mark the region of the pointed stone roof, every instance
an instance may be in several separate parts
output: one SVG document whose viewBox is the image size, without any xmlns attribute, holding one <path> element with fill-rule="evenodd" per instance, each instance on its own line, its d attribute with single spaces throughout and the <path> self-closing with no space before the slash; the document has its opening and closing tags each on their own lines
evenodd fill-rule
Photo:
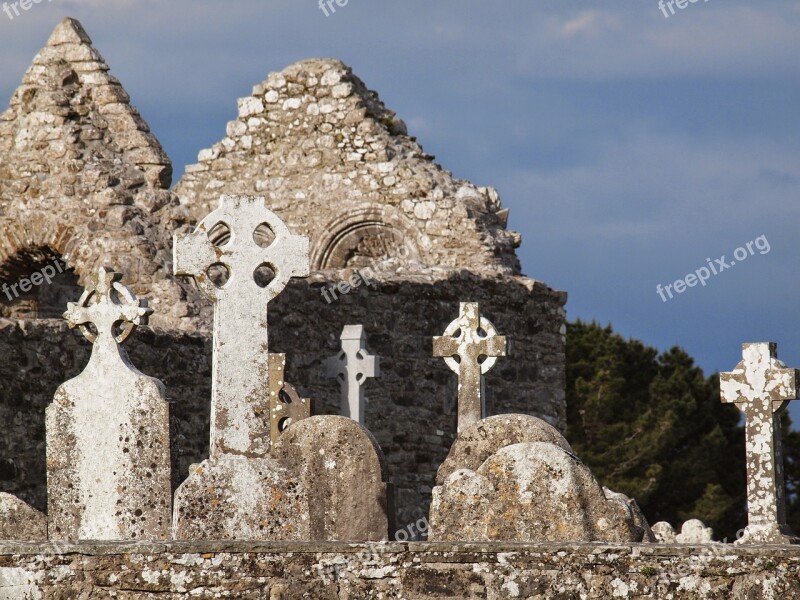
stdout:
<svg viewBox="0 0 800 600">
<path fill-rule="evenodd" d="M 263 195 L 294 232 L 311 237 L 313 267 L 319 269 L 371 265 L 413 270 L 438 268 L 461 269 L 490 274 L 519 274 L 519 263 L 514 250 L 520 244 L 519 234 L 506 230 L 508 211 L 502 208 L 495 189 L 480 188 L 445 171 L 408 134 L 406 125 L 340 60 L 312 59 L 293 64 L 253 88 L 252 96 L 238 100 L 238 118 L 228 124 L 225 139 L 199 154 L 198 163 L 187 168 L 175 191 L 198 220 L 215 207 L 220 193 Z"/>
<path fill-rule="evenodd" d="M 54 256 L 63 256 L 85 284 L 85 278 L 105 263 L 122 272 L 128 285 L 140 296 L 149 297 L 156 310 L 152 322 L 173 325 L 187 311 L 181 300 L 182 291 L 171 280 L 170 232 L 183 223 L 175 216 L 176 198 L 169 190 L 173 170 L 170 160 L 103 59 L 78 21 L 67 17 L 55 28 L 46 45 L 36 56 L 0 119 L 0 280 L 12 282 Z"/>
</svg>

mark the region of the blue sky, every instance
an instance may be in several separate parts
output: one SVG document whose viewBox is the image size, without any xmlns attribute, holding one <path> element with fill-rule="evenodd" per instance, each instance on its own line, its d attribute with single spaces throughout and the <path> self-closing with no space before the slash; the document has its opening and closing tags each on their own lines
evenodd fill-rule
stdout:
<svg viewBox="0 0 800 600">
<path fill-rule="evenodd" d="M 665 19 L 655 0 L 456 2 L 350 0 L 326 18 L 315 0 L 271 1 L 44 0 L 12 20 L 0 12 L 0 94 L 4 105 L 57 21 L 67 15 L 79 18 L 172 158 L 178 178 L 200 150 L 223 137 L 226 123 L 236 115 L 236 101 L 270 73 L 298 60 L 316 56 L 341 58 L 408 123 L 410 131 L 445 168 L 479 185 L 494 185 L 511 211 L 510 227 L 524 234 L 520 255 L 525 273 L 569 292 L 568 317 L 611 323 L 617 331 L 662 349 L 682 345 L 707 372 L 734 368 L 744 341 L 776 341 L 788 366 L 800 367 L 800 318 L 796 307 L 800 282 L 800 254 L 795 234 L 800 216 L 800 1 L 699 0 Z M 672 282 L 724 255 L 729 263 L 734 249 L 764 235 L 771 251 L 760 252 L 664 303 L 655 288 Z M 793 412 L 800 424 L 800 405 Z"/>
</svg>

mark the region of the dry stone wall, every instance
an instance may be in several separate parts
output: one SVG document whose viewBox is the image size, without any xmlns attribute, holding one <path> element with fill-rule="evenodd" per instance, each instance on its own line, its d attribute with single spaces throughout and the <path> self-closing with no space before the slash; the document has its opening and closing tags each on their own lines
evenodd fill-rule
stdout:
<svg viewBox="0 0 800 600">
<path fill-rule="evenodd" d="M 564 294 L 527 279 L 512 277 L 489 279 L 465 272 L 454 278 L 423 276 L 373 280 L 374 287 L 363 286 L 327 304 L 320 291 L 340 276 L 336 271 L 305 280 L 293 281 L 270 306 L 271 352 L 287 352 L 286 381 L 296 385 L 302 396 L 313 398 L 312 414 L 339 414 L 341 394 L 337 380 L 328 378 L 324 360 L 339 350 L 342 326 L 354 323 L 364 324 L 369 348 L 381 357 L 381 377 L 366 382 L 366 426 L 375 436 L 386 456 L 390 478 L 397 490 L 398 523 L 409 523 L 427 514 L 436 471 L 446 457 L 456 432 L 457 379 L 441 359 L 432 357 L 432 340 L 457 314 L 459 300 L 468 297 L 481 303 L 482 310 L 512 342 L 511 356 L 500 359 L 486 379 L 489 414 L 513 412 L 536 414 L 564 431 Z M 62 321 L 0 321 L 0 356 L 6 357 L 0 365 L 0 423 L 9 424 L 0 438 L 0 491 L 13 493 L 42 511 L 46 508 L 45 485 L 44 410 L 60 383 L 78 374 L 87 362 L 91 346 Z M 211 361 L 211 340 L 204 334 L 141 328 L 127 342 L 130 359 L 141 371 L 164 382 L 174 421 L 173 446 L 173 486 L 186 478 L 189 466 L 208 456 Z M 297 312 L 297 305 L 309 308 Z"/>
<path fill-rule="evenodd" d="M 470 544 L 392 543 L 386 544 L 211 542 L 152 544 L 85 544 L 80 546 L 12 543 L 0 543 L 0 597 L 12 600 L 32 599 L 116 598 L 120 600 L 147 600 L 236 598 L 240 600 L 354 600 L 371 599 L 508 600 L 516 598 L 538 600 L 608 600 L 612 598 L 646 600 L 785 600 L 800 597 L 800 548 L 796 546 L 765 546 L 617 545 L 562 543 L 540 544 Z"/>
<path fill-rule="evenodd" d="M 513 250 L 520 244 L 520 234 L 506 230 L 508 211 L 502 208 L 496 191 L 457 179 L 434 162 L 407 131 L 406 125 L 341 61 L 328 59 L 312 59 L 293 64 L 255 87 L 251 96 L 238 100 L 238 118 L 227 125 L 227 137 L 209 149 L 200 151 L 197 164 L 189 166 L 175 191 L 198 221 L 215 207 L 220 194 L 246 194 L 266 196 L 268 205 L 285 220 L 292 232 L 312 239 L 312 269 L 339 268 L 401 255 L 401 263 L 463 268 L 482 273 L 519 274 L 519 262 Z"/>
</svg>

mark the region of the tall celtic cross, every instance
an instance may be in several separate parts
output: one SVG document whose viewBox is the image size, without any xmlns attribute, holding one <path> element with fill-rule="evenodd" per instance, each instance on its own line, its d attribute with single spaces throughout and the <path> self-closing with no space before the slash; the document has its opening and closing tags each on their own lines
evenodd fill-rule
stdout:
<svg viewBox="0 0 800 600">
<path fill-rule="evenodd" d="M 741 542 L 746 543 L 771 543 L 782 544 L 799 542 L 786 523 L 785 504 L 785 490 L 781 444 L 781 413 L 791 400 L 798 398 L 800 371 L 787 368 L 777 358 L 776 343 L 743 343 L 743 358 L 732 372 L 720 373 L 721 400 L 725 403 L 733 403 L 744 413 L 746 422 L 746 450 L 748 513 L 748 524 Z"/>
<path fill-rule="evenodd" d="M 365 425 L 365 400 L 363 386 L 368 378 L 380 377 L 379 357 L 368 354 L 366 347 L 366 339 L 363 325 L 345 325 L 341 335 L 341 343 L 342 351 L 335 356 L 328 358 L 326 362 L 328 376 L 339 380 L 341 387 L 341 415 L 356 420 L 359 424 Z"/>
<path fill-rule="evenodd" d="M 270 447 L 270 414 L 267 304 L 283 290 L 291 278 L 309 275 L 309 240 L 305 237 L 291 234 L 283 221 L 265 206 L 264 198 L 241 196 L 222 196 L 218 209 L 208 215 L 191 234 L 176 235 L 174 246 L 174 269 L 176 275 L 193 276 L 199 287 L 215 302 L 214 321 L 210 455 L 212 459 L 223 456 L 266 457 Z M 275 274 L 269 283 L 260 275 L 266 270 Z M 227 281 L 214 279 L 214 272 L 227 275 Z M 269 231 L 275 236 L 271 243 L 264 243 Z"/>
<path fill-rule="evenodd" d="M 481 420 L 485 415 L 484 375 L 494 366 L 498 357 L 506 356 L 507 346 L 506 338 L 498 335 L 492 323 L 480 316 L 478 303 L 461 302 L 459 317 L 449 324 L 442 336 L 433 337 L 433 356 L 443 357 L 448 367 L 458 375 L 458 431 L 460 432 L 470 425 Z"/>
</svg>

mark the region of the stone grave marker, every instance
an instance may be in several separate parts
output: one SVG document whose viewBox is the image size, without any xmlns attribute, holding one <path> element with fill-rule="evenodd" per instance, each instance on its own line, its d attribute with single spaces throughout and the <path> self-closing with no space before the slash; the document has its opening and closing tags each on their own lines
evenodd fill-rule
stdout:
<svg viewBox="0 0 800 600">
<path fill-rule="evenodd" d="M 171 514 L 169 411 L 162 382 L 142 374 L 132 366 L 121 345 L 152 311 L 120 282 L 121 275 L 102 267 L 77 303 L 69 303 L 65 316 L 71 328 L 77 326 L 93 345 L 90 359 L 83 373 L 59 386 L 52 403 L 46 410 L 46 435 L 49 535 L 51 540 L 147 540 L 166 539 L 170 536 Z"/>
<path fill-rule="evenodd" d="M 368 354 L 366 347 L 366 339 L 363 325 L 345 325 L 341 335 L 341 341 L 342 351 L 335 356 L 329 358 L 326 362 L 328 377 L 337 378 L 341 386 L 341 415 L 356 420 L 359 424 L 365 425 L 365 409 L 366 399 L 364 393 L 363 386 L 368 378 L 380 377 L 379 357 Z"/>
<path fill-rule="evenodd" d="M 762 543 L 783 544 L 800 542 L 786 522 L 785 488 L 781 447 L 781 413 L 787 406 L 789 401 L 798 398 L 798 383 L 800 372 L 795 369 L 790 369 L 777 359 L 777 348 L 775 343 L 745 343 L 742 352 L 743 358 L 732 372 L 720 373 L 721 400 L 725 403 L 734 403 L 745 415 L 748 517 L 748 525 L 738 543 Z"/>
<path fill-rule="evenodd" d="M 269 379 L 271 438 L 271 442 L 274 447 L 282 433 L 292 424 L 310 417 L 311 401 L 307 398 L 301 398 L 293 386 L 284 380 L 286 354 L 269 354 Z"/>
<path fill-rule="evenodd" d="M 507 345 L 505 336 L 498 336 L 495 328 L 491 322 L 480 316 L 478 303 L 461 302 L 459 317 L 449 324 L 443 336 L 433 337 L 433 356 L 444 358 L 448 367 L 458 375 L 458 432 L 483 419 L 486 413 L 483 375 L 493 367 L 498 357 L 506 356 Z"/>
</svg>

